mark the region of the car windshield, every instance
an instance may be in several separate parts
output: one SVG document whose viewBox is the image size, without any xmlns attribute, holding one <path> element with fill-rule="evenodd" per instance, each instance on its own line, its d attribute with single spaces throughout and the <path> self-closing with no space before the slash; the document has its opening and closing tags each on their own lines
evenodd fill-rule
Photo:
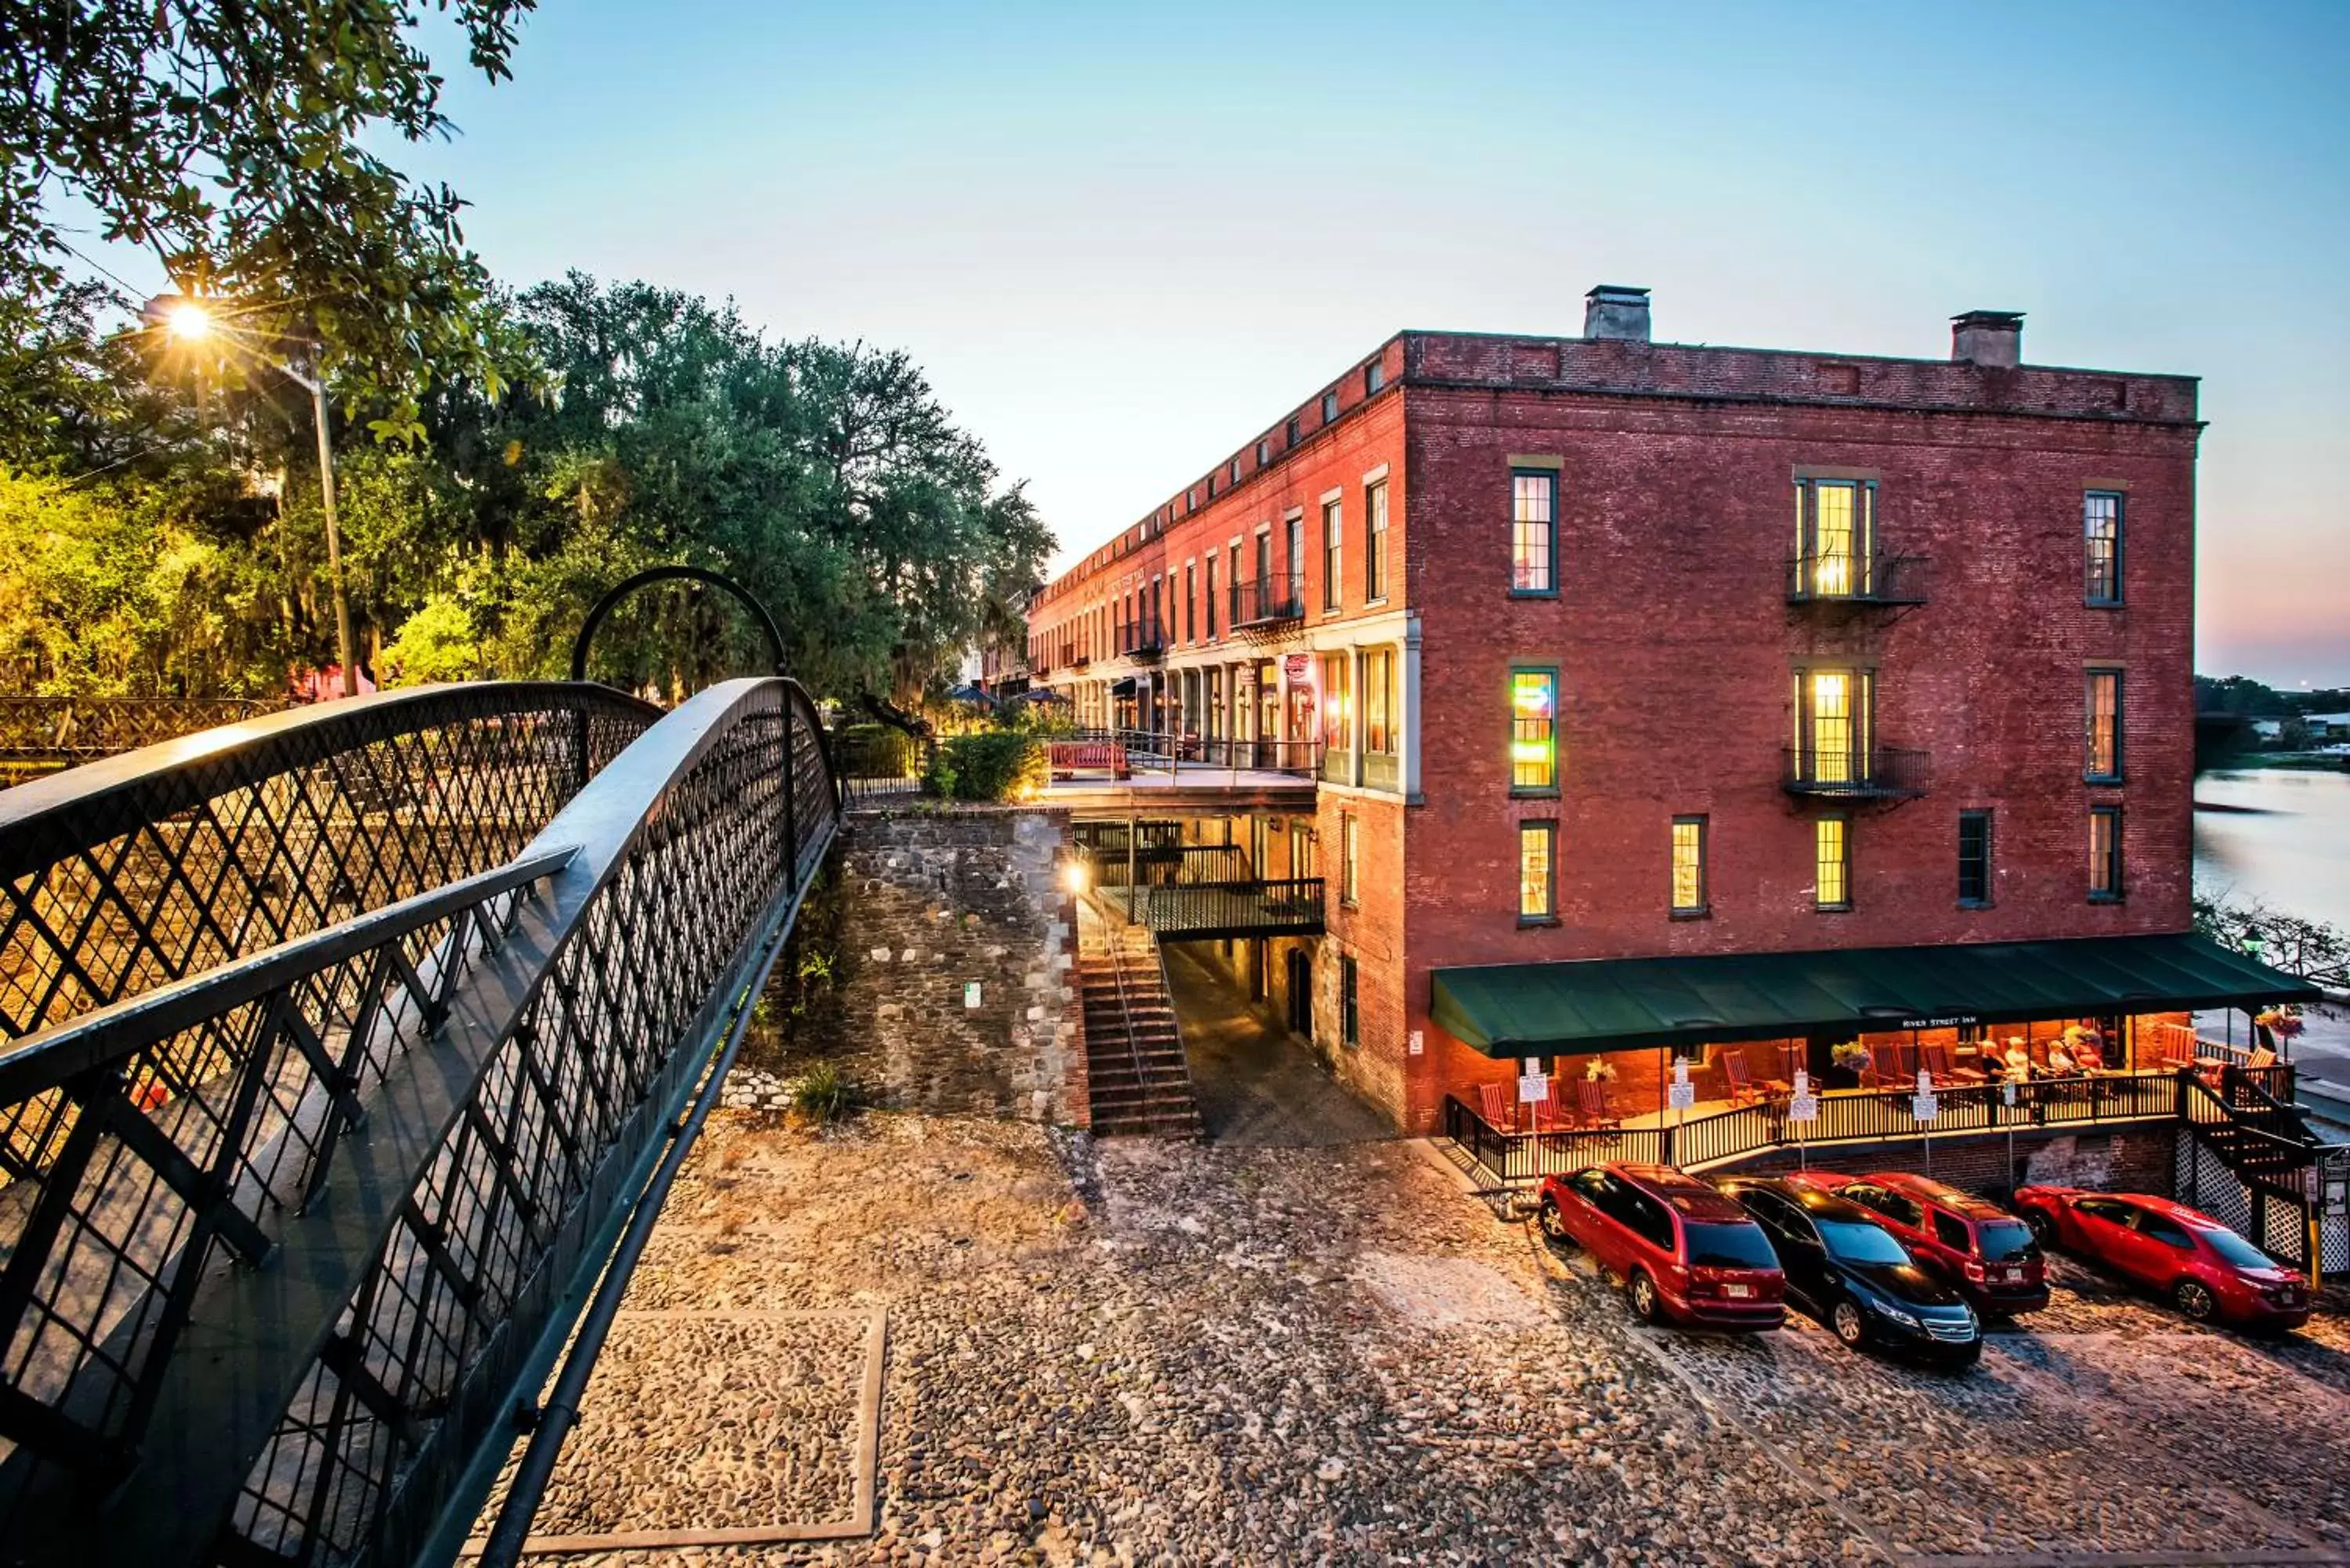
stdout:
<svg viewBox="0 0 2350 1568">
<path fill-rule="evenodd" d="M 1728 1269 L 1776 1269 L 1776 1256 L 1757 1227 L 1747 1223 L 1686 1223 L 1690 1265 Z"/>
<path fill-rule="evenodd" d="M 1977 1228 L 1977 1238 L 1982 1258 L 1990 1262 L 2015 1262 L 2027 1261 L 2037 1255 L 2037 1248 L 2027 1227 L 2015 1221 L 1999 1221 L 1980 1224 Z"/>
<path fill-rule="evenodd" d="M 1860 1264 L 1904 1264 L 1913 1261 L 1898 1241 L 1873 1222 L 1819 1218 L 1814 1220 L 1827 1251 L 1841 1262 Z"/>
<path fill-rule="evenodd" d="M 2223 1261 L 2239 1269 L 2251 1270 L 2276 1270 L 2279 1266 L 2273 1260 L 2231 1231 L 2197 1226 L 2195 1231 Z"/>
</svg>

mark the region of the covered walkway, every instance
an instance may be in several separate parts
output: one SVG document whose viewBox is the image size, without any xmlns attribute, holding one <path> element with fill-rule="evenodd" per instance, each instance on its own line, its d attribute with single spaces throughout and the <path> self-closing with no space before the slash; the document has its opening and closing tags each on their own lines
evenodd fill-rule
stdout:
<svg viewBox="0 0 2350 1568">
<path fill-rule="evenodd" d="M 1214 965 L 1201 945 L 1176 941 L 1163 946 L 1166 971 L 1191 1071 L 1195 1096 L 1208 1143 L 1241 1147 L 1321 1147 L 1394 1136 L 1385 1118 L 1334 1078 L 1282 1029 L 1257 1014 L 1231 978 Z"/>
</svg>

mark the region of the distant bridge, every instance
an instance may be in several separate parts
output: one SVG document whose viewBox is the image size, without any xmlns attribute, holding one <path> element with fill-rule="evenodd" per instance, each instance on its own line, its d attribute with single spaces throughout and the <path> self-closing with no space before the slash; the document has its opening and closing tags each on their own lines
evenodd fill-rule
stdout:
<svg viewBox="0 0 2350 1568">
<path fill-rule="evenodd" d="M 0 795 L 0 1538 L 10 1559 L 34 1564 L 403 1564 L 452 1552 L 654 1164 L 785 935 L 839 823 L 839 794 L 820 720 L 804 690 L 785 678 L 729 681 L 667 712 L 586 682 L 489 682 L 390 692 L 254 718 L 50 775 Z"/>
</svg>

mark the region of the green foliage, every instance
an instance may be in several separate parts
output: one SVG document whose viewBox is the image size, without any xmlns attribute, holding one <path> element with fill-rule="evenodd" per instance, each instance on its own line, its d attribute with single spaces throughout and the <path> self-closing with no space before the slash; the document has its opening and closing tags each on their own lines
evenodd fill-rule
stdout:
<svg viewBox="0 0 2350 1568">
<path fill-rule="evenodd" d="M 726 308 L 641 284 L 607 287 L 576 275 L 498 303 L 499 316 L 533 368 L 518 390 L 499 401 L 463 376 L 438 381 L 422 407 L 429 444 L 388 448 L 338 418 L 335 479 L 356 639 L 381 680 L 560 675 L 588 607 L 622 577 L 654 564 L 690 561 L 737 576 L 776 614 L 790 670 L 823 695 L 889 697 L 910 708 L 945 681 L 962 649 L 1039 575 L 1052 541 L 1017 486 L 1003 487 L 976 439 L 954 427 L 905 356 L 818 343 L 768 343 Z M 48 357 L 45 381 L 0 347 L 0 377 L 20 377 L 0 398 L 0 453 L 16 454 L 20 479 L 54 474 L 70 483 L 16 504 L 59 507 L 75 550 L 55 554 L 36 583 L 11 584 L 5 685 L 137 691 L 275 690 L 291 665 L 327 663 L 335 648 L 309 401 L 281 388 L 212 389 L 201 411 L 184 385 L 157 387 L 120 340 L 99 337 L 87 300 L 22 317 L 70 352 Z M 592 676 L 668 697 L 773 664 L 754 625 L 727 596 L 680 583 L 636 596 L 598 631 Z M 177 563 L 195 597 L 175 607 L 132 590 L 161 563 Z"/>
<path fill-rule="evenodd" d="M 387 687 L 421 685 L 477 678 L 484 666 L 483 653 L 469 609 L 454 598 L 436 596 L 403 623 L 397 637 L 386 647 L 379 669 L 379 682 Z"/>
<path fill-rule="evenodd" d="M 926 793 L 950 798 L 972 801 L 1006 801 L 1041 790 L 1047 781 L 1046 756 L 1035 738 L 1017 730 L 993 730 L 950 737 L 942 742 L 923 783 Z"/>
<path fill-rule="evenodd" d="M 802 1119 L 820 1125 L 831 1125 L 848 1118 L 867 1104 L 862 1089 L 829 1062 L 818 1062 L 791 1083 L 789 1093 L 793 1111 Z"/>
<path fill-rule="evenodd" d="M 5 8 L 12 71 L 0 74 L 0 292 L 56 290 L 62 285 L 65 236 L 48 204 L 62 197 L 94 210 L 105 236 L 152 251 L 184 289 L 242 301 L 255 332 L 314 331 L 328 344 L 328 368 L 359 388 L 380 434 L 403 440 L 422 434 L 419 400 L 427 379 L 463 369 L 496 390 L 498 347 L 484 270 L 463 244 L 454 192 L 412 184 L 373 150 L 399 139 L 423 142 L 452 129 L 440 107 L 443 83 L 420 43 L 444 25 L 414 3 L 312 5 L 286 0 L 185 0 L 171 5 L 88 5 L 80 0 L 14 0 Z M 454 11 L 473 66 L 494 81 L 504 77 L 527 0 L 436 0 L 432 12 Z"/>
</svg>

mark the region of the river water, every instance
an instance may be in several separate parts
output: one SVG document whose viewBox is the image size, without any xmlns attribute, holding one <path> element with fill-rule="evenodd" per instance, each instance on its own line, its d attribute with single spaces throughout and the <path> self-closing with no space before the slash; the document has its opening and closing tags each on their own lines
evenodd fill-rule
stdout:
<svg viewBox="0 0 2350 1568">
<path fill-rule="evenodd" d="M 2194 867 L 2198 891 L 2350 929 L 2350 773 L 2263 769 L 2203 774 L 2195 782 Z M 2350 1010 L 2320 1007 L 2308 1013 L 2305 1033 L 2289 1050 L 2303 1076 L 2304 1092 L 2314 1087 L 2308 1080 L 2324 1080 L 2334 1096 L 2350 1100 Z M 2197 1027 L 2218 1038 L 2225 1027 L 2241 1027 L 2218 1014 L 2200 1014 Z M 2350 1135 L 2350 1124 L 2334 1120 L 2341 1113 L 2327 1108 L 2325 1132 L 2335 1137 Z M 2331 1106 L 2337 1101 L 2312 1101 L 2303 1094 L 2306 1105 Z"/>
<path fill-rule="evenodd" d="M 2194 867 L 2198 890 L 2207 896 L 2265 904 L 2271 910 L 2350 929 L 2350 773 L 2263 769 L 2202 774 L 2195 783 Z"/>
</svg>

